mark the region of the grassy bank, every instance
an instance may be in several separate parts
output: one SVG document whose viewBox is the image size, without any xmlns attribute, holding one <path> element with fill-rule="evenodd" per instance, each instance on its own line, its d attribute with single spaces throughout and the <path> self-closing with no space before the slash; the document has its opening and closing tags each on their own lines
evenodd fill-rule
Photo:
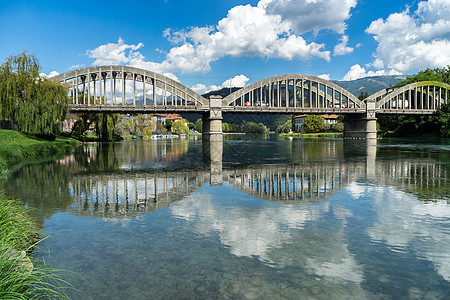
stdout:
<svg viewBox="0 0 450 300">
<path fill-rule="evenodd" d="M 56 156 L 60 156 L 71 152 L 79 143 L 78 141 L 68 138 L 63 138 L 59 137 L 54 141 L 43 140 L 32 136 L 28 136 L 17 131 L 7 130 L 0 130 L 0 176 L 3 176 L 15 168 L 22 166 L 29 163 L 37 162 L 47 160 Z"/>
<path fill-rule="evenodd" d="M 39 241 L 39 236 L 36 225 L 31 218 L 24 207 L 17 201 L 6 199 L 4 195 L 0 193 L 0 299 L 68 299 L 64 292 L 63 285 L 67 286 L 66 282 L 62 280 L 58 271 L 49 267 L 30 256 Z"/>
<path fill-rule="evenodd" d="M 281 137 L 285 137 L 304 138 L 318 138 L 316 137 L 325 138 L 334 138 L 343 137 L 343 133 L 339 132 L 328 132 L 326 133 L 284 133 L 280 134 Z"/>
</svg>

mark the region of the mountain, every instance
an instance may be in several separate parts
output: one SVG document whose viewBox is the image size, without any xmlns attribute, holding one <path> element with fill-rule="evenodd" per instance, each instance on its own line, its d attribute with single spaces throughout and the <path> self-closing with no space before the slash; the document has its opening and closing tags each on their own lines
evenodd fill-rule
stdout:
<svg viewBox="0 0 450 300">
<path fill-rule="evenodd" d="M 361 90 L 364 94 L 366 92 L 370 95 L 381 90 L 394 85 L 398 82 L 405 80 L 407 76 L 403 75 L 388 75 L 384 76 L 377 76 L 361 78 L 356 80 L 348 81 L 337 81 L 333 80 L 332 82 L 342 87 L 350 92 L 356 96 L 360 96 Z"/>
</svg>

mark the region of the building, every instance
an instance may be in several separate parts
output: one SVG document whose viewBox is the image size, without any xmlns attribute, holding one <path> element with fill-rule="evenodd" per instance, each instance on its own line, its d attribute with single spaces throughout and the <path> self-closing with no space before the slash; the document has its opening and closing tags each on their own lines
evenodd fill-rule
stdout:
<svg viewBox="0 0 450 300">
<path fill-rule="evenodd" d="M 294 117 L 294 131 L 297 132 L 303 132 L 303 124 L 305 119 L 307 115 L 301 115 Z M 331 115 L 321 115 L 321 116 L 324 120 L 325 123 L 330 125 L 335 124 L 337 123 L 338 115 L 333 114 Z"/>
<path fill-rule="evenodd" d="M 151 120 L 152 122 L 155 126 L 159 123 L 163 125 L 165 125 L 166 119 L 166 115 L 164 114 L 154 114 L 151 116 Z"/>
<path fill-rule="evenodd" d="M 172 121 L 172 123 L 178 120 L 184 120 L 186 122 L 188 121 L 184 119 L 178 114 L 174 113 L 175 114 L 166 114 L 165 116 L 165 120 L 168 121 L 168 120 Z"/>
</svg>

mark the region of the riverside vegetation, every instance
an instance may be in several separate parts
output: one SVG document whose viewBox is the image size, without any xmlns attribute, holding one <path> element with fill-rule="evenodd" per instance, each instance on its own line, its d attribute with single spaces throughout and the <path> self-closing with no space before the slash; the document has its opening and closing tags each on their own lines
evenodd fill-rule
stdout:
<svg viewBox="0 0 450 300">
<path fill-rule="evenodd" d="M 10 57 L 0 67 L 0 128 L 7 127 L 19 130 L 0 130 L 0 176 L 4 177 L 9 173 L 29 163 L 50 160 L 70 152 L 79 144 L 76 140 L 57 137 L 59 126 L 64 119 L 68 109 L 67 87 L 59 83 L 43 78 L 39 75 L 40 66 L 36 57 L 25 52 L 19 55 Z M 20 202 L 7 198 L 0 192 L 0 299 L 68 299 L 65 293 L 64 286 L 71 286 L 63 279 L 63 272 L 48 266 L 35 255 L 31 256 L 32 252 L 38 251 L 37 245 L 40 240 L 37 225 L 30 216 L 27 210 Z"/>
<path fill-rule="evenodd" d="M 47 265 L 42 261 L 31 255 L 33 251 L 38 251 L 37 245 L 39 240 L 38 226 L 30 216 L 26 208 L 17 201 L 8 199 L 0 192 L 0 299 L 69 299 L 65 294 L 65 287 L 71 287 L 63 278 L 65 272 L 58 270 Z M 4 177 L 8 173 L 30 163 L 52 160 L 59 156 L 64 155 L 72 151 L 79 144 L 76 140 L 64 138 L 57 138 L 53 141 L 45 140 L 11 130 L 0 130 L 0 175 Z"/>
<path fill-rule="evenodd" d="M 31 255 L 39 241 L 39 235 L 37 226 L 24 207 L 16 201 L 8 199 L 0 192 L 0 299 L 69 299 L 65 293 L 65 288 L 71 285 L 63 279 L 63 272 L 45 265 L 43 262 Z"/>
<path fill-rule="evenodd" d="M 54 141 L 45 140 L 34 136 L 26 135 L 20 132 L 12 130 L 0 130 L 0 176 L 4 177 L 8 173 L 19 168 L 28 163 L 40 162 L 45 161 L 52 160 L 63 155 L 70 153 L 80 143 L 73 139 L 60 137 L 56 137 Z"/>
</svg>

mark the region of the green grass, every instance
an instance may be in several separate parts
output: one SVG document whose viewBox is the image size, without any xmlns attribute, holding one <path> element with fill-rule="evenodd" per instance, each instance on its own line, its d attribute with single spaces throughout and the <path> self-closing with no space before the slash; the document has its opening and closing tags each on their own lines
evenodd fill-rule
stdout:
<svg viewBox="0 0 450 300">
<path fill-rule="evenodd" d="M 39 241 L 39 237 L 36 225 L 24 207 L 16 201 L 7 199 L 0 192 L 0 299 L 69 299 L 65 293 L 66 288 L 71 288 L 71 285 L 63 279 L 63 272 L 45 265 L 43 262 L 30 256 Z"/>
<path fill-rule="evenodd" d="M 327 132 L 325 133 L 284 133 L 280 134 L 281 137 L 285 137 L 304 138 L 317 138 L 315 137 L 324 138 L 332 138 L 343 137 L 343 133 L 339 132 Z"/>
<path fill-rule="evenodd" d="M 79 143 L 78 141 L 68 138 L 57 137 L 55 141 L 43 140 L 33 136 L 29 136 L 13 130 L 0 130 L 0 177 L 17 168 L 17 166 L 22 166 L 28 163 L 41 162 L 50 159 L 48 158 L 54 159 L 55 156 L 61 156 L 70 153 Z"/>
</svg>

